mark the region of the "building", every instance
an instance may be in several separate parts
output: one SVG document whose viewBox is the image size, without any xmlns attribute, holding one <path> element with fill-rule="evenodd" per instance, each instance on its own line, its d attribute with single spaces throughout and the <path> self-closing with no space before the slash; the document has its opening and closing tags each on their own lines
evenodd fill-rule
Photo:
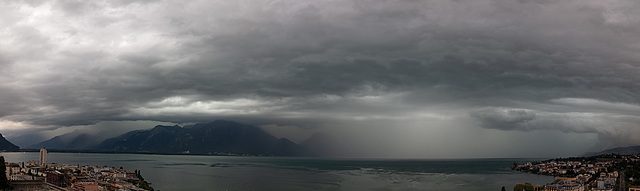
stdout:
<svg viewBox="0 0 640 191">
<path fill-rule="evenodd" d="M 552 184 L 548 185 L 546 185 L 544 190 L 547 191 L 584 191 L 585 189 L 583 183 L 575 178 L 556 177 L 556 179 Z"/>
<path fill-rule="evenodd" d="M 104 188 L 100 187 L 97 183 L 93 182 L 78 182 L 74 184 L 73 183 L 73 188 L 82 191 L 95 191 L 104 190 Z"/>
<path fill-rule="evenodd" d="M 616 178 L 606 177 L 605 177 L 602 176 L 597 179 L 597 189 L 600 190 L 611 190 L 615 189 L 616 185 Z"/>
<path fill-rule="evenodd" d="M 47 151 L 45 147 L 42 147 L 40 150 L 40 156 L 39 161 L 40 166 L 45 167 L 46 165 L 47 155 Z"/>
<path fill-rule="evenodd" d="M 57 171 L 50 171 L 46 173 L 46 182 L 57 186 L 64 187 L 65 187 L 64 174 L 61 173 Z"/>
<path fill-rule="evenodd" d="M 16 181 L 12 181 L 11 184 L 14 187 L 13 190 L 22 190 L 26 191 L 35 190 L 41 190 L 62 191 L 67 191 L 69 190 L 58 186 L 57 186 L 50 184 L 41 180 L 18 180 Z"/>
</svg>

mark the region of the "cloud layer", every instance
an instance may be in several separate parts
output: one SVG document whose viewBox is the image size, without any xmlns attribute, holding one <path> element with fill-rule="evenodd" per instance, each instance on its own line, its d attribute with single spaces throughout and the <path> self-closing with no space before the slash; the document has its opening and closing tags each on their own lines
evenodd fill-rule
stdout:
<svg viewBox="0 0 640 191">
<path fill-rule="evenodd" d="M 375 126 L 381 120 L 430 126 L 419 122 L 424 120 L 443 121 L 438 128 L 447 128 L 447 121 L 469 120 L 468 127 L 523 131 L 546 130 L 596 134 L 603 140 L 619 145 L 640 144 L 633 136 L 639 135 L 636 118 L 640 101 L 640 23 L 639 4 L 633 1 L 511 1 L 491 0 L 469 1 L 388 1 L 366 0 L 332 1 L 168 1 L 9 1 L 0 3 L 0 87 L 0 120 L 10 125 L 20 123 L 27 127 L 57 127 L 95 124 L 102 121 L 126 121 L 147 120 L 182 123 L 208 121 L 219 118 L 236 119 L 255 124 L 318 128 L 350 125 Z"/>
</svg>

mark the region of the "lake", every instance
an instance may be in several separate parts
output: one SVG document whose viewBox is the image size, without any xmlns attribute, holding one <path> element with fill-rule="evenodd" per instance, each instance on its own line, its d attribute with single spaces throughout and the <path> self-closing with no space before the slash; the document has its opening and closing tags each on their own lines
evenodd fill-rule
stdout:
<svg viewBox="0 0 640 191">
<path fill-rule="evenodd" d="M 250 190 L 254 191 L 267 190 L 494 190 L 499 191 L 503 185 L 511 191 L 515 184 L 527 182 L 542 185 L 553 181 L 553 177 L 523 173 L 510 170 L 508 167 L 515 162 L 537 161 L 541 159 L 341 159 L 262 157 L 199 156 L 183 155 L 114 154 L 84 153 L 49 153 L 47 159 L 49 163 L 119 167 L 132 170 L 139 169 L 146 180 L 151 182 L 154 189 L 163 191 L 178 190 Z M 7 162 L 25 162 L 29 160 L 38 160 L 38 152 L 5 152 L 1 154 Z"/>
</svg>

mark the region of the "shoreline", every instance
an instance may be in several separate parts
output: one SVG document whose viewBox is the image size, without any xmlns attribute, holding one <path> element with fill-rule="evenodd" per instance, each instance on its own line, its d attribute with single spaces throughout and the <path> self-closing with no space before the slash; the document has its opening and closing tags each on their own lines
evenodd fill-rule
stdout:
<svg viewBox="0 0 640 191">
<path fill-rule="evenodd" d="M 226 156 L 249 157 L 282 157 L 299 158 L 303 158 L 306 156 L 277 156 L 255 155 L 249 155 L 227 154 L 205 154 L 183 153 L 173 153 L 151 152 L 133 152 L 111 151 L 88 150 L 78 150 L 56 149 L 47 149 L 49 153 L 53 152 L 56 153 L 87 153 L 110 154 L 134 154 L 157 155 L 174 155 L 197 156 Z M 0 153 L 5 152 L 19 153 L 20 152 L 39 152 L 39 149 L 21 149 L 18 151 L 1 151 Z"/>
<path fill-rule="evenodd" d="M 515 160 L 532 161 L 551 160 L 547 158 L 517 158 L 511 157 L 501 158 L 497 157 L 477 158 L 423 158 L 412 157 L 404 158 L 400 157 L 396 158 L 388 157 L 344 157 L 322 156 L 284 156 L 262 155 L 248 155 L 232 154 L 228 155 L 220 154 L 208 154 L 186 153 L 174 153 L 152 152 L 133 152 L 111 151 L 89 150 L 52 149 L 47 149 L 48 152 L 61 153 L 84 153 L 91 154 L 89 153 L 108 154 L 131 154 L 154 155 L 172 155 L 195 156 L 225 156 L 248 157 L 258 157 L 281 158 L 301 158 L 320 159 L 341 160 L 384 161 L 476 161 L 509 160 Z M 0 153 L 38 152 L 39 152 L 39 149 L 21 149 L 17 151 L 0 151 Z M 511 168 L 511 166 L 507 166 L 504 168 Z"/>
</svg>

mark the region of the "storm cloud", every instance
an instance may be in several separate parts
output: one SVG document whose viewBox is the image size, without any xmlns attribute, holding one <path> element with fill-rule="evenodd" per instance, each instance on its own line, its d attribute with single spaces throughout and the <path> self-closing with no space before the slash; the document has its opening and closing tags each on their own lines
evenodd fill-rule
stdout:
<svg viewBox="0 0 640 191">
<path fill-rule="evenodd" d="M 434 134 L 453 125 L 469 127 L 470 131 L 481 129 L 515 132 L 547 131 L 597 135 L 599 140 L 618 146 L 640 144 L 637 117 L 640 111 L 640 22 L 639 3 L 632 1 L 513 1 L 491 0 L 467 1 L 389 1 L 367 0 L 327 1 L 167 1 L 6 1 L 0 3 L 0 89 L 0 122 L 9 130 L 36 130 L 92 125 L 107 121 L 148 121 L 188 123 L 227 119 L 274 128 L 279 126 L 322 130 L 374 126 L 364 131 L 386 132 L 407 124 L 424 129 L 423 134 Z"/>
</svg>

